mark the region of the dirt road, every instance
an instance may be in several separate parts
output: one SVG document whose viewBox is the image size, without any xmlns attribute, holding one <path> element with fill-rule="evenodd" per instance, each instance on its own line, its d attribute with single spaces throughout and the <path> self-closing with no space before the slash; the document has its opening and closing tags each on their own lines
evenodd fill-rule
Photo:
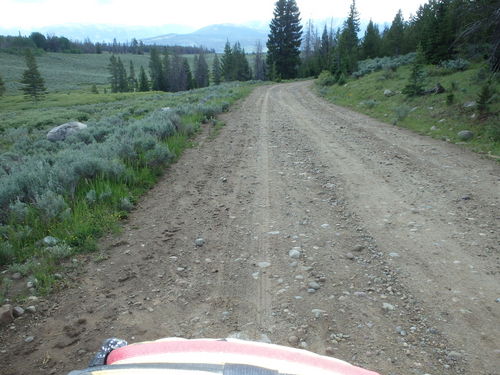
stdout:
<svg viewBox="0 0 500 375">
<path fill-rule="evenodd" d="M 38 315 L 17 319 L 13 327 L 0 332 L 0 374 L 64 374 L 68 369 L 83 368 L 104 338 L 116 336 L 134 342 L 171 336 L 192 337 L 240 337 L 299 347 L 340 358 L 384 374 L 498 374 L 500 351 L 499 228 L 500 166 L 453 145 L 416 135 L 325 102 L 311 93 L 309 81 L 256 88 L 254 93 L 221 119 L 227 123 L 215 140 L 206 132 L 198 138 L 199 145 L 187 151 L 134 211 L 121 234 L 103 239 L 102 248 L 107 257 L 92 255 L 81 261 L 71 287 L 38 304 Z M 24 342 L 29 335 L 35 340 Z"/>
</svg>

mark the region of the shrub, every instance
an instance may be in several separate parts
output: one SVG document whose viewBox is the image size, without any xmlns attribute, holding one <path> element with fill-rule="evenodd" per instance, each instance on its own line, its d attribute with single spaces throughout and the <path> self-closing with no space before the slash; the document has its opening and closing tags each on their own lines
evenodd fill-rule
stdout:
<svg viewBox="0 0 500 375">
<path fill-rule="evenodd" d="M 36 198 L 35 206 L 38 208 L 43 218 L 48 221 L 51 221 L 58 218 L 61 219 L 67 218 L 71 211 L 70 210 L 63 197 L 49 190 L 44 193 Z"/>
<path fill-rule="evenodd" d="M 335 78 L 329 71 L 325 70 L 321 72 L 316 81 L 317 85 L 324 87 L 333 85 L 336 83 L 336 79 Z"/>
<path fill-rule="evenodd" d="M 384 69 L 394 72 L 401 66 L 410 64 L 414 62 L 416 55 L 415 51 L 408 54 L 400 56 L 392 57 L 385 57 L 363 60 L 358 63 L 358 70 L 352 74 L 354 77 L 358 78 L 370 73 Z"/>
<path fill-rule="evenodd" d="M 442 61 L 440 64 L 440 67 L 449 73 L 460 71 L 464 71 L 468 69 L 470 66 L 470 62 L 464 59 L 460 58 L 453 60 Z"/>
<path fill-rule="evenodd" d="M 407 117 L 411 111 L 411 107 L 408 106 L 403 104 L 404 105 L 397 106 L 395 107 L 393 111 L 394 111 L 395 117 L 392 124 L 396 125 Z"/>
<path fill-rule="evenodd" d="M 368 100 L 361 101 L 360 104 L 362 106 L 364 106 L 371 109 L 372 108 L 374 108 L 378 103 L 378 102 L 372 99 L 366 99 Z"/>
<path fill-rule="evenodd" d="M 15 252 L 13 246 L 8 242 L 4 240 L 0 239 L 0 266 L 6 265 L 11 263 L 15 258 Z"/>
</svg>

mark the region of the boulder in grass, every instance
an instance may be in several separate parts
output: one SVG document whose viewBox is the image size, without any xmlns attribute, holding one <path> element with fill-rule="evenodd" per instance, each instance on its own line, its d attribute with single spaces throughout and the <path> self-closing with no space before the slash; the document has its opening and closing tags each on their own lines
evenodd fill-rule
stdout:
<svg viewBox="0 0 500 375">
<path fill-rule="evenodd" d="M 50 141 L 61 141 L 66 139 L 70 135 L 87 128 L 87 125 L 80 122 L 73 121 L 75 122 L 69 122 L 56 127 L 50 130 L 47 135 L 47 139 Z"/>
<path fill-rule="evenodd" d="M 396 94 L 394 91 L 387 89 L 385 89 L 384 92 L 384 96 L 388 97 L 393 96 Z"/>
<path fill-rule="evenodd" d="M 472 132 L 468 130 L 464 130 L 462 131 L 461 131 L 457 134 L 458 138 L 462 141 L 467 141 L 473 138 L 474 136 L 473 132 Z"/>
</svg>

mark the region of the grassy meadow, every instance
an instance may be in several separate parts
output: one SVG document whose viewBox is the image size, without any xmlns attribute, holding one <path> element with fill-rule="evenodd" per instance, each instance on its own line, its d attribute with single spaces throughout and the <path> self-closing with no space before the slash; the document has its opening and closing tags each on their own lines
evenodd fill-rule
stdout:
<svg viewBox="0 0 500 375">
<path fill-rule="evenodd" d="M 41 74 L 45 81 L 49 93 L 70 93 L 76 90 L 90 92 L 93 83 L 101 90 L 109 86 L 109 74 L 107 69 L 111 53 L 104 52 L 100 54 L 78 54 L 56 53 L 44 53 L 35 57 Z M 5 82 L 7 91 L 5 95 L 15 95 L 19 93 L 22 86 L 19 82 L 26 67 L 22 56 L 0 52 L 0 74 Z M 133 64 L 137 76 L 142 65 L 147 73 L 149 71 L 149 54 L 140 55 L 132 54 L 116 54 L 120 57 L 128 73 L 130 60 Z M 214 54 L 206 54 L 206 61 L 211 69 Z M 195 55 L 182 55 L 187 58 L 192 69 Z"/>
<path fill-rule="evenodd" d="M 498 78 L 493 77 L 487 102 L 487 109 L 482 114 L 478 106 L 480 93 L 491 75 L 486 66 L 481 64 L 473 64 L 463 71 L 454 71 L 431 65 L 424 67 L 425 77 L 423 82 L 426 89 L 433 88 L 438 82 L 446 89 L 444 93 L 419 96 L 408 98 L 402 92 L 410 76 L 411 65 L 404 65 L 394 69 L 380 69 L 356 79 L 352 78 L 342 85 L 317 85 L 318 92 L 333 103 L 350 108 L 380 120 L 413 130 L 418 133 L 451 142 L 462 144 L 477 152 L 490 155 L 495 158 L 500 156 L 500 82 Z M 458 133 L 464 129 L 474 132 L 474 137 L 466 143 L 459 138 Z M 385 90 L 391 90 L 394 95 L 390 96 L 383 95 Z"/>
<path fill-rule="evenodd" d="M 0 98 L 0 304 L 7 298 L 22 298 L 30 293 L 45 294 L 55 287 L 57 277 L 80 254 L 97 250 L 96 240 L 104 233 L 119 229 L 119 220 L 127 216 L 140 196 L 155 184 L 168 165 L 177 159 L 185 148 L 192 144 L 192 137 L 204 122 L 219 128 L 215 115 L 228 109 L 230 105 L 250 92 L 253 86 L 248 83 L 229 83 L 186 92 L 172 93 L 157 92 L 123 93 L 103 93 L 108 77 L 107 66 L 110 55 L 72 55 L 48 53 L 37 57 L 37 62 L 49 92 L 44 99 L 36 103 L 26 100 L 14 87 L 20 74 L 25 69 L 23 56 L 1 54 L 0 59 L 1 74 L 8 86 L 6 95 Z M 45 137 L 49 129 L 69 121 L 83 121 L 88 127 L 63 141 L 51 142 Z M 17 272 L 33 284 L 33 289 L 13 292 L 10 276 Z M 134 59 L 136 71 L 141 61 L 147 65 L 149 56 L 120 55 L 124 62 Z M 100 94 L 90 93 L 91 84 L 98 84 Z"/>
</svg>

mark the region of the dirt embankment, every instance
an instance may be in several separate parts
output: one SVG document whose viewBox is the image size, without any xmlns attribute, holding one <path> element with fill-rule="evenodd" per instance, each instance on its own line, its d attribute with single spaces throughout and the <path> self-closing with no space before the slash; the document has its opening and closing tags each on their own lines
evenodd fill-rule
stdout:
<svg viewBox="0 0 500 375">
<path fill-rule="evenodd" d="M 500 343 L 498 290 L 500 166 L 461 148 L 405 131 L 325 102 L 312 93 L 307 82 L 260 87 L 222 119 L 227 123 L 216 140 L 202 134 L 198 146 L 187 151 L 134 211 L 121 234 L 107 238 L 101 243 L 107 259 L 90 254 L 88 263 L 83 260 L 72 287 L 38 303 L 35 316 L 25 315 L 0 332 L 0 369 L 2 374 L 62 374 L 71 369 L 84 367 L 104 337 L 120 337 L 132 342 L 174 336 L 191 338 L 232 336 L 295 346 L 337 357 L 384 374 L 496 374 L 499 367 Z"/>
</svg>

